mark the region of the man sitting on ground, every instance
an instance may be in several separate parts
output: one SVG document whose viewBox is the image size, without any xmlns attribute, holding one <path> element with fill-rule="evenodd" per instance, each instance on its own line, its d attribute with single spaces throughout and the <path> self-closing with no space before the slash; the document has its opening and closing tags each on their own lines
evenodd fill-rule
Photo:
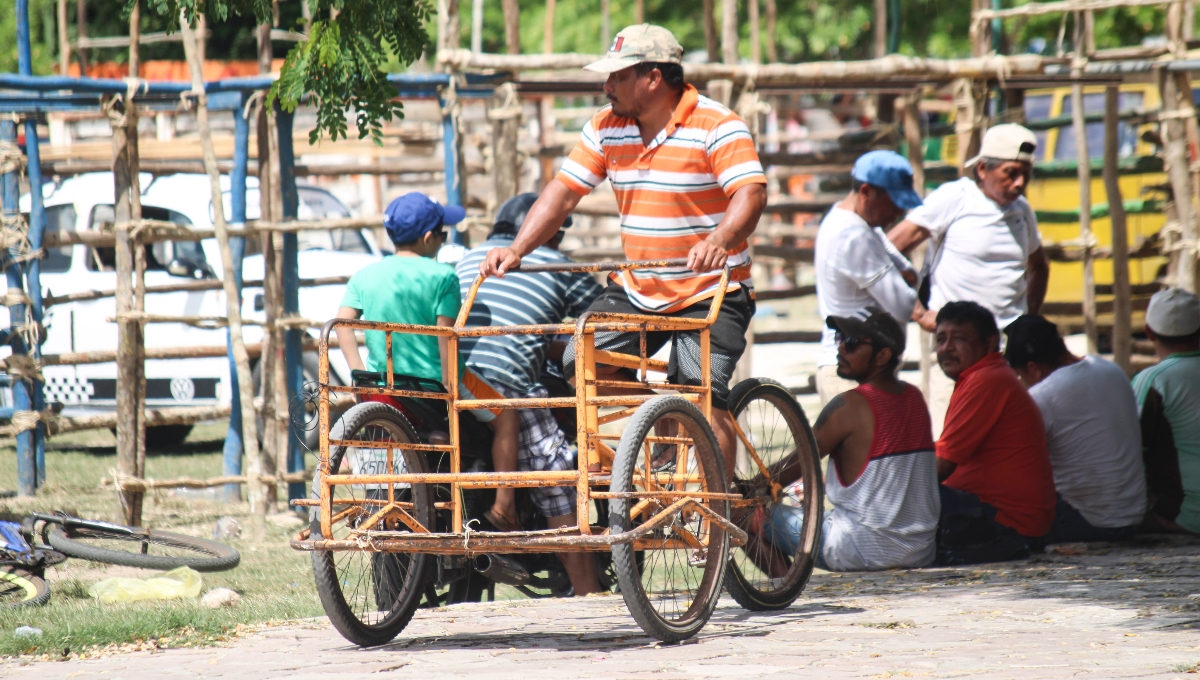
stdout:
<svg viewBox="0 0 1200 680">
<path fill-rule="evenodd" d="M 583 314 L 603 289 L 588 272 L 536 273 L 511 272 L 504 278 L 488 278 L 481 284 L 466 323 L 470 326 L 499 326 L 556 324 Z M 507 398 L 546 398 L 551 395 L 541 381 L 548 352 L 552 352 L 550 336 L 532 334 L 471 337 L 460 339 L 460 349 L 470 370 L 479 374 Z M 518 469 L 524 471 L 575 471 L 576 457 L 567 434 L 562 431 L 549 408 L 517 410 L 520 419 Z M 465 254 L 456 267 L 462 294 L 466 296 L 479 274 L 479 265 L 493 248 L 510 246 L 538 195 L 524 192 L 502 204 L 488 239 Z M 552 529 L 577 524 L 575 489 L 569 487 L 553 486 L 530 488 L 530 496 Z M 578 596 L 599 590 L 593 556 L 586 552 L 558 553 Z M 557 251 L 564 231 L 572 222 L 568 215 L 557 235 L 522 258 L 525 265 L 562 264 L 571 260 Z M 504 530 L 520 530 L 515 505 L 493 514 Z M 560 344 L 555 361 L 562 357 Z"/>
<path fill-rule="evenodd" d="M 349 280 L 338 314 L 338 318 L 432 326 L 452 327 L 461 307 L 459 282 L 452 267 L 432 260 L 445 240 L 445 225 L 459 223 L 466 214 L 460 206 L 442 206 L 424 194 L 412 192 L 394 200 L 385 211 L 384 227 L 395 245 L 395 254 L 363 268 Z M 396 332 L 393 336 L 392 353 L 393 373 L 448 383 L 447 338 Z M 494 430 L 492 453 L 494 470 L 499 471 L 516 471 L 518 418 L 514 410 L 475 409 L 469 412 Z M 503 399 L 487 382 L 467 369 L 461 354 L 458 358 L 459 399 Z M 370 370 L 387 374 L 386 333 L 379 331 L 365 331 Z M 364 370 L 353 328 L 337 327 L 339 346 L 351 370 Z M 497 492 L 497 504 L 502 509 L 512 502 L 514 490 L 500 488 Z"/>
<path fill-rule="evenodd" d="M 1027 557 L 1051 528 L 1057 502 L 1042 420 L 1037 406 L 998 350 L 999 334 L 993 313 L 975 302 L 949 302 L 938 311 L 935 339 L 938 362 L 945 375 L 955 382 L 942 434 L 935 446 L 942 507 L 938 538 L 937 564 L 944 566 L 1002 561 Z"/>
<path fill-rule="evenodd" d="M 836 332 L 838 377 L 857 382 L 859 386 L 834 397 L 820 415 L 814 428 L 820 454 L 831 458 L 826 484 L 827 498 L 834 508 L 825 518 L 817 565 L 838 572 L 926 566 L 933 562 L 939 514 L 937 469 L 928 411 L 920 390 L 895 377 L 906 343 L 904 327 L 889 313 L 872 308 L 868 319 L 829 316 L 826 324 Z M 796 507 L 777 504 L 768 523 L 754 531 L 781 551 L 794 556 L 799 542 L 803 516 Z M 799 478 L 799 466 L 785 464 L 778 481 L 786 486 Z"/>
<path fill-rule="evenodd" d="M 1144 528 L 1153 531 L 1200 533 L 1200 301 L 1197 296 L 1176 287 L 1154 294 L 1147 309 L 1145 332 L 1154 344 L 1159 363 L 1139 373 L 1132 381 L 1140 416 L 1149 505 Z"/>
<path fill-rule="evenodd" d="M 1029 389 L 1029 393 L 1039 407 L 1043 420 L 1058 499 L 1055 519 L 1045 543 L 1110 541 L 1130 539 L 1137 531 L 1146 511 L 1146 484 L 1141 457 L 1141 441 L 1136 402 L 1126 374 L 1114 364 L 1097 356 L 1075 357 L 1067 349 L 1054 324 L 1039 316 L 1023 315 L 1005 329 L 1008 340 L 1004 357 Z"/>
</svg>

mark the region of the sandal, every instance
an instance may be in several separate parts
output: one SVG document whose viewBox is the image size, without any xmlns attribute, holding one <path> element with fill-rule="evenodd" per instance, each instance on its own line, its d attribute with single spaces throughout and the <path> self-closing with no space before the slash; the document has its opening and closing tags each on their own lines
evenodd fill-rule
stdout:
<svg viewBox="0 0 1200 680">
<path fill-rule="evenodd" d="M 489 509 L 483 513 L 483 517 L 499 532 L 514 532 L 521 531 L 523 528 L 518 520 L 504 515 L 495 511 L 494 509 Z"/>
</svg>

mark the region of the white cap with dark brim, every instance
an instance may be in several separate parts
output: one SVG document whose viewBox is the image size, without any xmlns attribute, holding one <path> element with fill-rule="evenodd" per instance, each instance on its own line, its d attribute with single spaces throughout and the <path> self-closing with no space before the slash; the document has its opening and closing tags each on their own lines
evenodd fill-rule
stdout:
<svg viewBox="0 0 1200 680">
<path fill-rule="evenodd" d="M 964 165 L 965 169 L 974 166 L 981 158 L 991 158 L 1004 161 L 1016 161 L 1034 163 L 1038 141 L 1036 135 L 1028 129 L 1018 124 L 1009 123 L 995 126 L 987 130 L 983 138 L 979 154 L 969 160 Z"/>
</svg>

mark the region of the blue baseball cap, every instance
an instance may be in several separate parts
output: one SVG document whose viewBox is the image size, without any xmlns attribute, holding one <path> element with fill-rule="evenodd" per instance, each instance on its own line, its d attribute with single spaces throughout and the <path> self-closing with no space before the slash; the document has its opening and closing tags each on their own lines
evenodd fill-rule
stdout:
<svg viewBox="0 0 1200 680">
<path fill-rule="evenodd" d="M 875 150 L 867 153 L 858 158 L 853 167 L 851 174 L 853 178 L 861 182 L 884 189 L 898 208 L 910 210 L 922 205 L 923 201 L 913 188 L 913 170 L 908 160 L 894 151 L 884 150 Z"/>
<path fill-rule="evenodd" d="M 407 243 L 418 240 L 426 234 L 447 225 L 457 224 L 465 218 L 465 210 L 462 206 L 450 205 L 444 206 L 421 192 L 411 192 L 392 201 L 385 211 L 384 226 L 394 243 Z"/>
</svg>

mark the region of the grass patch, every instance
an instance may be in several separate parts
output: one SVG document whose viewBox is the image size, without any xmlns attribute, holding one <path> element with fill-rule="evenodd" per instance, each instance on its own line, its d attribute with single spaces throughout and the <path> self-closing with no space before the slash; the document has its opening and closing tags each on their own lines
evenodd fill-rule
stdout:
<svg viewBox="0 0 1200 680">
<path fill-rule="evenodd" d="M 61 659 L 65 649 L 71 657 L 114 647 L 148 642 L 164 647 L 215 643 L 260 624 L 323 615 L 313 582 L 309 557 L 288 547 L 291 530 L 270 525 L 264 542 L 249 541 L 250 519 L 247 505 L 200 494 L 148 494 L 144 508 L 145 525 L 208 538 L 216 519 L 230 514 L 242 524 L 245 537 L 228 542 L 242 553 L 240 566 L 228 572 L 204 574 L 202 593 L 214 587 L 229 587 L 243 596 L 238 606 L 216 610 L 201 608 L 197 599 L 102 605 L 86 593 L 93 583 L 111 576 L 144 576 L 154 572 L 91 563 L 72 559 L 47 571 L 52 597 L 47 607 L 0 610 L 0 656 L 33 655 Z M 117 465 L 110 432 L 74 433 L 53 439 L 46 454 L 47 480 L 35 499 L 16 498 L 0 501 L 0 517 L 20 517 L 30 512 L 62 509 L 90 518 L 113 519 L 116 508 L 116 493 L 98 484 Z M 183 476 L 206 477 L 221 474 L 224 422 L 199 425 L 179 451 L 148 456 L 147 476 L 161 479 Z M 0 466 L 0 488 L 16 488 L 16 465 Z M 44 630 L 39 638 L 16 638 L 12 632 L 22 624 Z M 10 443 L 0 454 L 11 462 L 16 456 Z"/>
</svg>

